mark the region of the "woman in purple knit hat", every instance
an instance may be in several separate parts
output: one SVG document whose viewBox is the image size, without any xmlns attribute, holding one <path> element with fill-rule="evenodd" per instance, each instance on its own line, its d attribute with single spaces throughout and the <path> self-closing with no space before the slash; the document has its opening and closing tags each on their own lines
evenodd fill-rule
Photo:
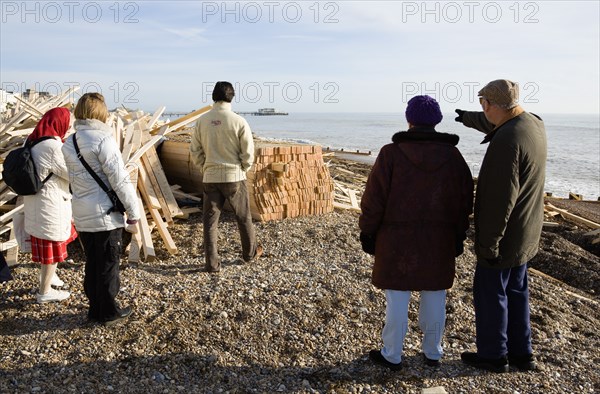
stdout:
<svg viewBox="0 0 600 394">
<path fill-rule="evenodd" d="M 408 329 L 408 307 L 412 291 L 420 291 L 419 325 L 423 334 L 422 349 L 426 365 L 433 367 L 439 366 L 442 355 L 442 338 L 444 330 L 446 290 L 452 287 L 455 273 L 455 258 L 463 253 L 463 242 L 466 237 L 473 200 L 473 180 L 468 166 L 456 146 L 459 140 L 459 136 L 437 132 L 434 127 L 442 121 L 442 113 L 436 100 L 428 96 L 416 96 L 408 102 L 406 113 L 408 130 L 394 134 L 392 142 L 382 148 L 371 171 L 361 203 L 362 213 L 359 220 L 363 249 L 375 257 L 372 275 L 372 285 L 385 291 L 386 301 L 386 318 L 382 334 L 383 348 L 370 351 L 371 361 L 394 370 L 402 369 L 403 341 Z"/>
</svg>

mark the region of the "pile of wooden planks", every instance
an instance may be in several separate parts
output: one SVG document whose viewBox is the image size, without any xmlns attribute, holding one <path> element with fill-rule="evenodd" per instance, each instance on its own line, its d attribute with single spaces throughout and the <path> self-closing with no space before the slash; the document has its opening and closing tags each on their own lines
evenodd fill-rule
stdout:
<svg viewBox="0 0 600 394">
<path fill-rule="evenodd" d="M 252 215 L 255 220 L 265 221 L 302 216 L 323 214 L 333 211 L 333 197 L 334 186 L 328 169 L 323 160 L 321 147 L 317 145 L 280 145 L 258 144 L 255 153 L 255 161 L 248 174 L 248 186 Z"/>
<path fill-rule="evenodd" d="M 179 208 L 175 196 L 177 186 L 171 186 L 167 180 L 157 153 L 155 146 L 161 142 L 166 134 L 180 132 L 205 112 L 211 109 L 210 105 L 171 122 L 159 125 L 158 120 L 166 108 L 160 108 L 153 114 L 147 114 L 142 111 L 129 112 L 120 108 L 112 111 L 106 123 L 113 128 L 114 137 L 119 145 L 132 181 L 136 186 L 140 205 L 145 210 L 138 224 L 138 231 L 133 236 L 129 251 L 129 261 L 139 261 L 142 253 L 146 261 L 151 261 L 157 258 L 151 231 L 156 229 L 167 251 L 172 254 L 177 253 L 177 248 L 168 230 L 175 217 L 185 217 L 187 212 Z M 14 114 L 0 124 L 0 162 L 4 159 L 11 149 L 21 146 L 43 114 L 48 110 L 55 107 L 72 105 L 69 99 L 77 87 L 58 97 L 45 98 L 41 100 L 31 94 L 28 101 L 18 97 L 18 107 L 12 110 Z M 18 256 L 18 247 L 15 240 L 15 231 L 11 220 L 23 210 L 22 202 L 16 202 L 11 205 L 4 205 L 8 202 L 14 201 L 16 196 L 0 179 L 0 211 L 5 212 L 0 218 L 1 233 L 10 231 L 9 240 L 0 244 L 2 250 L 8 250 L 7 257 L 8 264 L 16 264 Z"/>
</svg>

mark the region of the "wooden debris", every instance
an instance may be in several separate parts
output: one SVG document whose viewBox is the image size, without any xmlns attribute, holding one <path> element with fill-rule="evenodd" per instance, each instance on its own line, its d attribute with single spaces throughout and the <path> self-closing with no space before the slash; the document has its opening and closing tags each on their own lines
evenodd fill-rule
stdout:
<svg viewBox="0 0 600 394">
<path fill-rule="evenodd" d="M 572 200 L 576 200 L 580 201 L 583 200 L 583 196 L 581 194 L 577 194 L 572 192 L 569 192 L 569 199 Z"/>
<path fill-rule="evenodd" d="M 549 281 L 561 286 L 563 292 L 568 295 L 577 298 L 577 299 L 586 301 L 595 304 L 599 303 L 597 301 L 581 295 L 580 295 L 565 288 L 570 286 L 556 278 L 553 277 L 545 273 L 540 271 L 533 268 L 528 268 L 528 272 L 534 275 L 544 278 Z"/>
<path fill-rule="evenodd" d="M 349 185 L 341 181 L 334 181 L 336 193 L 334 197 L 334 208 L 339 209 L 346 210 L 350 210 L 361 213 L 361 211 L 357 197 L 358 191 L 346 186 Z"/>
<path fill-rule="evenodd" d="M 597 229 L 584 234 L 584 236 L 592 236 L 597 235 L 598 237 L 592 240 L 591 243 L 594 244 L 600 243 L 600 228 L 597 228 Z"/>
<path fill-rule="evenodd" d="M 557 212 L 564 218 L 568 220 L 572 221 L 576 223 L 585 225 L 594 229 L 600 228 L 600 224 L 596 223 L 592 221 L 571 213 L 566 210 L 558 208 L 549 203 L 545 203 L 545 210 Z"/>
<path fill-rule="evenodd" d="M 559 223 L 554 222 L 550 222 L 544 221 L 543 223 L 543 227 L 558 227 L 559 225 Z"/>
</svg>

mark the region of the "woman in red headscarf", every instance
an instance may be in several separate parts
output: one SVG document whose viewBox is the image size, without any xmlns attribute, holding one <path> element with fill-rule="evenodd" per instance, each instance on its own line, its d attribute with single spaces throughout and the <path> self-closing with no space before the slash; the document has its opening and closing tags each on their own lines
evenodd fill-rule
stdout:
<svg viewBox="0 0 600 394">
<path fill-rule="evenodd" d="M 32 261 L 41 263 L 40 287 L 36 299 L 40 303 L 64 300 L 71 295 L 68 291 L 54 289 L 52 286 L 61 287 L 65 284 L 56 274 L 57 262 L 63 262 L 67 257 L 67 244 L 77 237 L 72 221 L 71 196 L 69 189 L 68 171 L 61 150 L 65 136 L 70 127 L 70 112 L 65 108 L 54 108 L 45 113 L 26 142 L 33 144 L 31 151 L 38 175 L 42 180 L 46 179 L 45 184 L 37 194 L 24 197 L 25 231 L 31 236 L 32 252 Z"/>
</svg>

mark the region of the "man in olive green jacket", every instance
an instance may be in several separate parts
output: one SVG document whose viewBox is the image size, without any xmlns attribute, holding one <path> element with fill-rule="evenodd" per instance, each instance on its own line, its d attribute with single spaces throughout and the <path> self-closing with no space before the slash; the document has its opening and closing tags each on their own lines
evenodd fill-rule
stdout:
<svg viewBox="0 0 600 394">
<path fill-rule="evenodd" d="M 543 195 L 547 146 L 544 124 L 538 116 L 524 111 L 518 104 L 518 84 L 507 80 L 496 80 L 489 83 L 478 93 L 483 112 L 470 112 L 456 110 L 459 116 L 455 119 L 467 126 L 486 133 L 483 143 L 489 143 L 478 177 L 474 211 L 475 223 L 475 249 L 477 264 L 474 280 L 474 301 L 476 320 L 476 353 L 466 352 L 461 357 L 464 362 L 475 367 L 496 372 L 508 372 L 509 364 L 521 370 L 536 369 L 532 352 L 527 274 L 527 262 L 537 254 L 543 221 Z"/>
</svg>

